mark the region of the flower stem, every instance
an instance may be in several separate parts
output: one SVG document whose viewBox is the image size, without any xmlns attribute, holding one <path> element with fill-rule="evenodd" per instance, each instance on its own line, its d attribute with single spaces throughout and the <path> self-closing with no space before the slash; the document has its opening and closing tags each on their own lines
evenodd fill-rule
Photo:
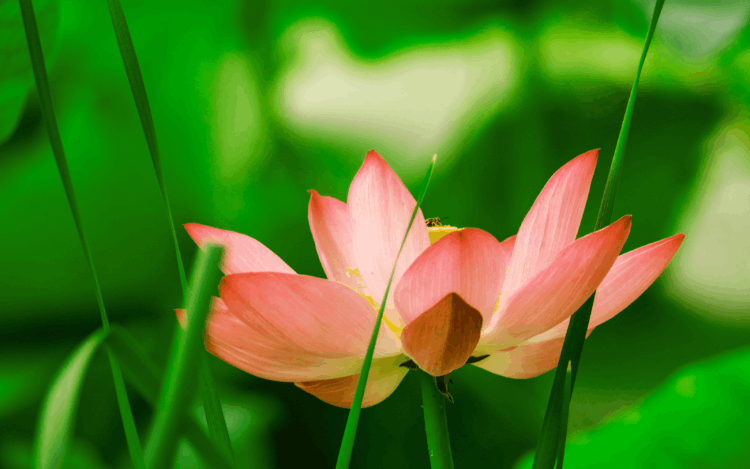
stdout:
<svg viewBox="0 0 750 469">
<path fill-rule="evenodd" d="M 448 430 L 446 412 L 446 403 L 447 399 L 440 393 L 435 385 L 434 378 L 430 375 L 422 370 L 418 370 L 421 382 L 426 435 L 427 439 L 431 468 L 434 469 L 453 469 L 453 463 Z"/>
</svg>

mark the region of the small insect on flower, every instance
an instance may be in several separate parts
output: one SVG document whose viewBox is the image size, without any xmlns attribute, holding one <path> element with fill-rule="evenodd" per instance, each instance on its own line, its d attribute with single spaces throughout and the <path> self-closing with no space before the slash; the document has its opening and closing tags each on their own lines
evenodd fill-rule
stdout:
<svg viewBox="0 0 750 469">
<path fill-rule="evenodd" d="M 428 218 L 425 220 L 427 228 L 428 227 L 436 227 L 443 226 L 442 221 L 442 220 L 450 218 L 448 217 L 436 217 L 434 218 Z"/>
</svg>

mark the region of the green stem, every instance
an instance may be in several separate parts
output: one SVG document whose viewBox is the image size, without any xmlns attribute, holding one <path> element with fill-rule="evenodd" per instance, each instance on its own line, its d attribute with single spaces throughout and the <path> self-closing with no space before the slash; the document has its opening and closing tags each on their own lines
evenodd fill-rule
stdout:
<svg viewBox="0 0 750 469">
<path fill-rule="evenodd" d="M 76 227 L 93 278 L 96 299 L 103 327 L 104 334 L 109 333 L 110 327 L 96 270 L 91 252 L 84 232 L 71 178 L 55 116 L 47 74 L 36 20 L 31 0 L 19 0 L 34 76 L 43 115 L 53 153 Z M 142 450 L 121 372 L 117 362 L 113 355 L 109 354 L 110 361 L 119 409 L 132 462 L 136 468 L 145 468 Z"/>
<path fill-rule="evenodd" d="M 434 379 L 431 375 L 421 370 L 417 370 L 421 383 L 425 426 L 431 469 L 453 469 L 453 463 L 447 423 L 446 408 L 447 399 L 439 392 L 435 385 Z"/>
</svg>

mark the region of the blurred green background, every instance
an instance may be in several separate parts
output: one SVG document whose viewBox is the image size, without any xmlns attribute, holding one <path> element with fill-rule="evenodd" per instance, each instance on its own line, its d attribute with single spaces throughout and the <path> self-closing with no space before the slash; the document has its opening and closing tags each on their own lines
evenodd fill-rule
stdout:
<svg viewBox="0 0 750 469">
<path fill-rule="evenodd" d="M 349 2 L 339 0 L 220 2 L 122 0 L 148 92 L 176 223 L 197 222 L 249 234 L 277 253 L 299 273 L 323 276 L 307 221 L 308 188 L 345 200 L 348 186 L 369 148 L 379 151 L 413 191 L 434 152 L 440 157 L 424 206 L 425 216 L 449 216 L 452 225 L 481 227 L 501 239 L 514 234 L 539 191 L 557 168 L 585 150 L 602 148 L 580 234 L 591 231 L 652 8 L 650 1 L 496 1 L 472 0 Z M 658 282 L 624 312 L 601 327 L 588 339 L 570 413 L 571 452 L 565 467 L 748 467 L 750 384 L 750 33 L 746 29 L 750 4 L 740 1 L 667 1 L 642 77 L 615 215 L 632 214 L 634 224 L 625 251 L 682 231 L 688 235 L 679 254 Z M 165 362 L 181 293 L 165 211 L 104 1 L 34 0 L 56 111 L 83 219 L 111 320 L 128 327 L 159 364 Z M 41 400 L 63 360 L 83 338 L 101 325 L 90 275 L 51 152 L 36 95 L 17 1 L 0 0 L 0 287 L 0 468 L 31 468 L 32 442 Z M 291 385 L 257 379 L 212 358 L 240 467 L 333 467 L 348 411 L 325 404 Z M 456 468 L 511 468 L 536 445 L 553 373 L 529 380 L 511 380 L 466 366 L 452 374 L 455 403 L 447 409 Z M 429 468 L 417 376 L 409 375 L 387 401 L 363 412 L 352 467 Z M 118 468 L 130 464 L 107 362 L 99 357 L 88 376 L 67 467 Z M 137 424 L 144 434 L 152 418 L 147 404 L 131 391 Z M 182 228 L 177 228 L 181 248 L 188 267 L 197 249 Z M 178 467 L 198 467 L 187 445 L 178 457 Z"/>
</svg>

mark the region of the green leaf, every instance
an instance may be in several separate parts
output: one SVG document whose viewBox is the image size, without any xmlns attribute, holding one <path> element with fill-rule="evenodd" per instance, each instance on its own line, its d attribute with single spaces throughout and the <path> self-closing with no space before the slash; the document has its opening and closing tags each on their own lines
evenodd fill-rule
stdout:
<svg viewBox="0 0 750 469">
<path fill-rule="evenodd" d="M 347 469 L 350 463 L 366 384 L 372 361 L 374 350 L 388 295 L 398 261 L 409 232 L 426 193 L 436 161 L 437 155 L 434 155 L 430 163 L 426 174 L 423 180 L 417 200 L 397 255 L 394 264 L 379 310 L 359 377 L 352 404 L 348 417 L 335 469 Z"/>
<path fill-rule="evenodd" d="M 0 30 L 0 85 L 0 143 L 6 140 L 14 131 L 22 114 L 28 93 L 34 85 L 34 78 L 24 33 L 24 28 L 19 3 L 14 0 L 0 0 L 0 16 L 2 23 Z M 58 24 L 60 15 L 58 0 L 40 0 L 35 2 L 39 20 L 39 26 L 42 31 L 42 46 L 47 52 L 48 57 L 55 57 L 60 39 Z"/>
<path fill-rule="evenodd" d="M 662 469 L 703 468 L 745 468 L 750 458 L 750 423 L 746 417 L 750 412 L 750 349 L 745 348 L 713 359 L 689 365 L 669 378 L 641 403 L 628 408 L 594 429 L 573 437 L 566 447 L 565 459 L 569 467 L 590 469 L 633 468 L 652 467 Z M 517 462 L 516 469 L 532 468 L 532 454 Z"/>
<path fill-rule="evenodd" d="M 563 444 L 566 433 L 569 396 L 566 403 L 565 393 L 572 393 L 587 331 L 593 305 L 593 295 L 571 318 L 566 334 L 546 412 L 534 462 L 534 469 L 553 469 L 556 459 L 564 457 L 564 448 Z M 633 115 L 635 100 L 644 63 L 664 4 L 664 0 L 657 0 L 655 6 L 631 91 L 606 184 L 595 226 L 595 231 L 600 230 L 611 223 L 614 210 L 614 204 L 621 176 L 627 142 Z M 566 376 L 569 362 L 571 367 L 570 380 L 570 390 L 566 391 Z"/>
<path fill-rule="evenodd" d="M 166 377 L 159 398 L 155 423 L 146 450 L 147 467 L 155 469 L 167 469 L 173 461 L 179 435 L 179 427 L 185 417 L 185 409 L 191 402 L 197 383 L 195 370 L 199 367 L 204 345 L 203 339 L 206 319 L 209 312 L 212 295 L 220 279 L 219 267 L 223 252 L 223 247 L 215 245 L 207 245 L 200 254 L 191 279 L 187 309 L 187 323 L 186 332 L 181 336 L 179 345 L 170 358 Z"/>
<path fill-rule="evenodd" d="M 52 469 L 60 467 L 73 429 L 81 388 L 91 360 L 103 342 L 107 334 L 100 328 L 81 343 L 68 358 L 55 379 L 40 412 L 39 424 L 36 439 L 36 469 Z"/>
</svg>

